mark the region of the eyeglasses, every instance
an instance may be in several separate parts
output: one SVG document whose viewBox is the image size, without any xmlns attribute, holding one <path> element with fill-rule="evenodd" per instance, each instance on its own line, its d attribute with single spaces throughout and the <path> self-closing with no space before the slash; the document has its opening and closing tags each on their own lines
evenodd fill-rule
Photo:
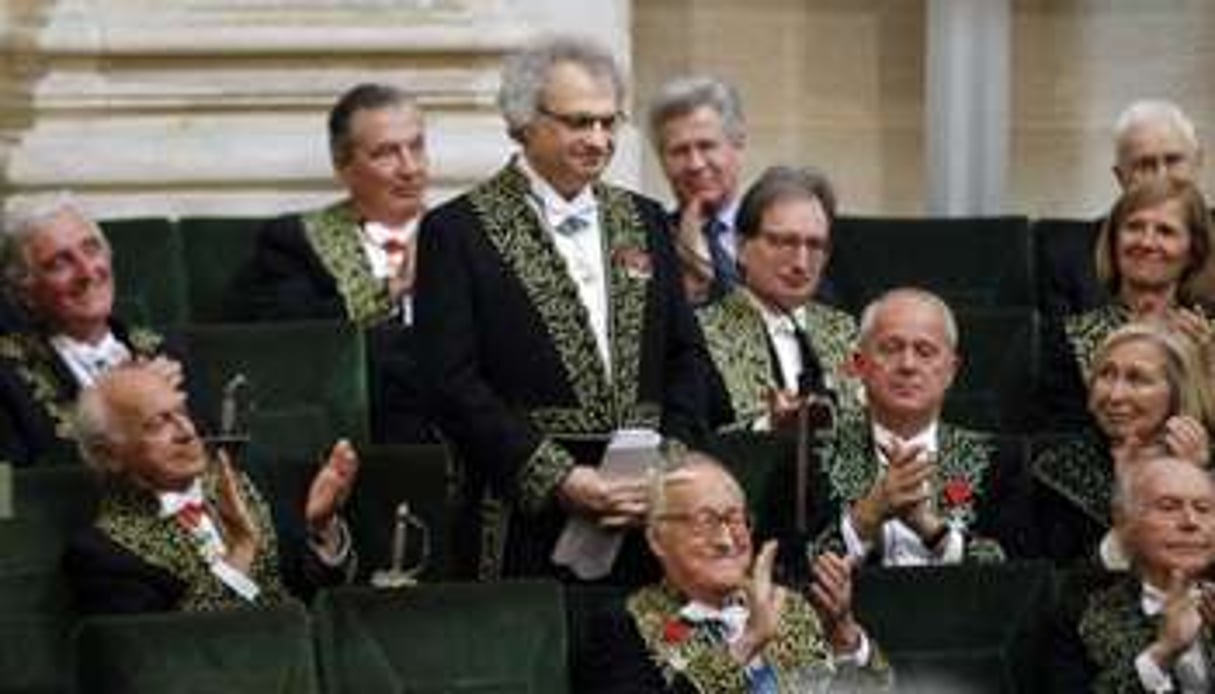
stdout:
<svg viewBox="0 0 1215 694">
<path fill-rule="evenodd" d="M 830 250 L 830 240 L 826 238 L 812 237 L 807 237 L 794 233 L 760 230 L 759 237 L 780 251 L 790 253 L 802 248 L 811 254 L 823 254 Z"/>
<path fill-rule="evenodd" d="M 751 520 L 746 510 L 740 507 L 734 507 L 723 511 L 718 511 L 711 509 L 701 509 L 694 512 L 671 513 L 659 514 L 658 520 L 664 522 L 674 522 L 686 525 L 695 536 L 705 538 L 714 536 L 724 526 L 733 534 L 745 532 L 751 527 Z"/>
<path fill-rule="evenodd" d="M 604 132 L 614 133 L 627 118 L 623 112 L 617 112 L 606 115 L 599 115 L 587 113 L 562 113 L 551 110 L 540 104 L 537 108 L 538 113 L 559 123 L 563 126 L 575 132 L 583 133 L 592 131 L 596 126 Z"/>
</svg>

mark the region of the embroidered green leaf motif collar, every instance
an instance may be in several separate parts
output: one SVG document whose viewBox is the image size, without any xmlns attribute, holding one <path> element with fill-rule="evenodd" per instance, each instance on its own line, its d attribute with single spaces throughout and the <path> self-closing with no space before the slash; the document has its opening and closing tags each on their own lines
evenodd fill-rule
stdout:
<svg viewBox="0 0 1215 694">
<path fill-rule="evenodd" d="M 369 327 L 389 317 L 396 307 L 391 299 L 385 281 L 375 278 L 362 243 L 360 222 L 350 200 L 345 200 L 325 208 L 301 216 L 306 238 L 316 254 L 333 278 L 344 303 L 349 321 L 361 327 Z"/>
<path fill-rule="evenodd" d="M 682 630 L 671 627 L 685 601 L 674 589 L 664 583 L 640 589 L 628 599 L 627 608 L 652 657 L 669 685 L 678 677 L 686 678 L 699 692 L 719 694 L 746 693 L 747 682 L 743 667 L 733 659 L 726 648 L 696 630 Z M 786 598 L 777 635 L 763 650 L 762 656 L 776 671 L 779 682 L 798 681 L 798 672 L 806 669 L 829 670 L 833 667 L 832 657 L 823 638 L 817 617 L 806 601 L 791 592 Z"/>
</svg>

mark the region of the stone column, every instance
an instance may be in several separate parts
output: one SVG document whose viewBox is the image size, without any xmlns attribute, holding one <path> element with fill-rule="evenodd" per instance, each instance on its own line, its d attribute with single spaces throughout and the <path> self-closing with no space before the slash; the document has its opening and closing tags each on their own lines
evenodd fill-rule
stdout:
<svg viewBox="0 0 1215 694">
<path fill-rule="evenodd" d="M 322 203 L 338 194 L 328 162 L 324 115 L 339 93 L 359 81 L 384 81 L 416 94 L 428 115 L 437 200 L 458 191 L 499 167 L 511 148 L 494 106 L 500 58 L 536 32 L 571 30 L 595 35 L 626 57 L 629 51 L 627 0 L 559 0 L 188 0 L 8 0 L 0 17 L 0 39 L 9 58 L 0 69 L 0 179 L 5 197 L 52 189 L 73 189 L 100 216 L 265 215 Z M 622 159 L 624 176 L 634 169 L 626 152 Z"/>
</svg>

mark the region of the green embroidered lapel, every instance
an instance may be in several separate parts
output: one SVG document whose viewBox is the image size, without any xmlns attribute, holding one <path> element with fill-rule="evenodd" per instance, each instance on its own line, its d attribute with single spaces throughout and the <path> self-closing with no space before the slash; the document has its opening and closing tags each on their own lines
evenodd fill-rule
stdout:
<svg viewBox="0 0 1215 694">
<path fill-rule="evenodd" d="M 682 676 L 699 692 L 718 694 L 745 693 L 748 689 L 743 669 L 720 643 L 715 643 L 700 630 L 671 628 L 683 623 L 677 616 L 684 602 L 675 590 L 664 583 L 641 588 L 629 598 L 626 606 L 649 652 L 669 686 L 678 677 Z M 833 670 L 833 662 L 816 615 L 805 600 L 795 593 L 787 593 L 776 637 L 763 649 L 764 661 L 775 669 L 782 693 L 804 691 L 798 684 Z"/>
<path fill-rule="evenodd" d="M 766 414 L 766 394 L 772 383 L 772 367 L 765 326 L 761 315 L 743 290 L 735 289 L 718 301 L 700 310 L 698 316 L 709 352 L 726 388 L 736 423 L 747 423 Z"/>
<path fill-rule="evenodd" d="M 203 611 L 243 606 L 248 604 L 211 573 L 192 537 L 174 518 L 161 518 L 158 502 L 153 495 L 117 481 L 107 482 L 100 504 L 96 526 L 116 543 L 147 562 L 168 571 L 187 586 L 178 608 L 184 611 Z M 279 578 L 277 538 L 268 508 L 247 479 L 241 476 L 241 492 L 258 525 L 262 540 L 252 571 L 252 578 L 261 589 L 257 604 L 272 604 L 282 601 L 286 595 Z M 214 509 L 219 476 L 209 471 L 203 479 L 204 495 Z"/>
<path fill-rule="evenodd" d="M 1129 321 L 1129 313 L 1121 304 L 1111 303 L 1081 314 L 1067 317 L 1064 326 L 1068 341 L 1086 384 L 1089 378 L 1093 359 L 1097 350 L 1106 337 L 1115 330 Z"/>
<path fill-rule="evenodd" d="M 27 388 L 34 402 L 41 407 L 54 426 L 55 436 L 66 441 L 74 440 L 72 411 L 79 388 L 72 373 L 63 363 L 45 335 L 39 332 L 28 331 L 0 335 L 0 358 L 10 363 L 17 376 Z M 115 333 L 128 347 L 136 357 L 151 358 L 160 353 L 164 339 L 153 331 L 143 328 L 136 328 L 124 333 L 116 326 Z"/>
<path fill-rule="evenodd" d="M 1095 666 L 1097 672 L 1092 692 L 1115 692 L 1140 691 L 1140 684 L 1134 666 L 1135 657 L 1153 640 L 1159 619 L 1146 617 L 1140 606 L 1141 585 L 1138 578 L 1130 575 L 1107 588 L 1094 594 L 1083 613 L 1077 629 L 1088 656 Z"/>
<path fill-rule="evenodd" d="M 383 281 L 374 277 L 360 238 L 360 222 L 350 201 L 345 200 L 328 207 L 301 216 L 305 236 L 313 250 L 333 278 L 344 303 L 349 320 L 361 327 L 368 327 L 388 317 L 395 308 Z"/>
<path fill-rule="evenodd" d="M 857 336 L 857 323 L 849 314 L 813 301 L 804 306 L 804 329 L 815 353 L 818 357 L 824 373 L 825 385 L 836 393 L 839 399 L 838 407 L 847 412 L 858 412 L 862 409 L 859 380 L 847 375 L 846 370 L 854 348 Z"/>
<path fill-rule="evenodd" d="M 548 432 L 573 434 L 598 433 L 621 426 L 657 425 L 658 403 L 637 403 L 645 301 L 650 277 L 645 230 L 628 192 L 601 184 L 595 186 L 608 266 L 609 328 L 614 377 L 609 384 L 584 305 L 559 253 L 527 200 L 527 179 L 511 164 L 491 179 L 468 194 L 488 238 L 522 286 L 546 328 L 564 366 L 565 376 L 576 398 L 577 406 L 541 408 L 530 413 L 533 420 Z"/>
<path fill-rule="evenodd" d="M 833 436 L 826 442 L 824 460 L 828 461 L 827 472 L 832 500 L 839 504 L 847 504 L 864 495 L 872 485 L 879 472 L 879 462 L 875 454 L 871 428 L 868 418 L 863 415 L 843 417 L 837 424 Z"/>
<path fill-rule="evenodd" d="M 1035 479 L 1063 496 L 1103 527 L 1109 527 L 1111 491 L 1114 480 L 1113 465 L 1101 441 L 1094 436 L 1089 435 L 1060 441 L 1036 455 L 1031 466 L 1031 473 Z"/>
</svg>

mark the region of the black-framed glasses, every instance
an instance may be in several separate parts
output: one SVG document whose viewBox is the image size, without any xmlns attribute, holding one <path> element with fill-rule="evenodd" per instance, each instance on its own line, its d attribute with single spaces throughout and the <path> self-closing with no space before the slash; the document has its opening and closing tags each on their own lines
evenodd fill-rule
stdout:
<svg viewBox="0 0 1215 694">
<path fill-rule="evenodd" d="M 765 229 L 760 229 L 759 236 L 775 248 L 783 252 L 790 253 L 802 248 L 812 254 L 824 254 L 830 251 L 831 246 L 829 238 L 809 237 L 800 235 L 795 233 L 781 232 Z"/>
<path fill-rule="evenodd" d="M 605 115 L 578 112 L 572 113 L 563 113 L 552 110 L 542 105 L 537 105 L 538 113 L 559 123 L 563 126 L 575 132 L 589 132 L 596 127 L 610 133 L 615 132 L 627 119 L 626 115 L 619 111 Z"/>
<path fill-rule="evenodd" d="M 741 507 L 734 507 L 721 511 L 706 508 L 690 512 L 677 512 L 665 513 L 658 515 L 657 519 L 662 522 L 671 522 L 683 524 L 696 536 L 704 538 L 713 537 L 724 526 L 733 534 L 748 532 L 752 525 L 751 517 L 746 509 Z"/>
</svg>

